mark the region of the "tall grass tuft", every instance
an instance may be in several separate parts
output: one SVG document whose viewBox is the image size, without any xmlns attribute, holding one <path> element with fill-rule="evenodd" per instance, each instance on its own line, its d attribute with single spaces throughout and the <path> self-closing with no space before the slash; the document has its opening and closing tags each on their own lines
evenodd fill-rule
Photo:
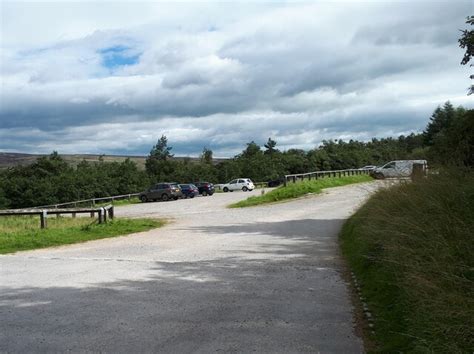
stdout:
<svg viewBox="0 0 474 354">
<path fill-rule="evenodd" d="M 362 294 L 367 299 L 369 308 L 375 316 L 375 339 L 381 351 L 404 351 L 457 353 L 474 351 L 474 175 L 470 172 L 443 172 L 438 175 L 413 183 L 405 183 L 377 193 L 345 224 L 341 236 L 341 241 L 343 252 L 360 281 Z"/>
</svg>

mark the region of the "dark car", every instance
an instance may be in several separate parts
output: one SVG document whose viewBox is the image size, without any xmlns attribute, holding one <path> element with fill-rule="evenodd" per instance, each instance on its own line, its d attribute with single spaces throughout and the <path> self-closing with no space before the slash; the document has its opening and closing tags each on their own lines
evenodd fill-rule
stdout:
<svg viewBox="0 0 474 354">
<path fill-rule="evenodd" d="M 161 200 L 165 201 L 173 199 L 176 200 L 182 197 L 183 194 L 178 184 L 172 183 L 159 183 L 152 186 L 147 190 L 139 194 L 139 197 L 142 202 Z"/>
<path fill-rule="evenodd" d="M 208 195 L 211 196 L 214 194 L 215 190 L 214 186 L 212 183 L 206 182 L 195 182 L 194 184 L 198 189 L 200 194 L 204 196 Z"/>
<path fill-rule="evenodd" d="M 183 194 L 183 197 L 188 198 L 193 198 L 198 195 L 199 195 L 199 191 L 197 187 L 193 184 L 181 184 L 179 185 Z"/>
<path fill-rule="evenodd" d="M 274 180 L 271 180 L 267 182 L 268 187 L 276 187 L 284 183 L 284 180 L 282 179 L 278 179 Z"/>
</svg>

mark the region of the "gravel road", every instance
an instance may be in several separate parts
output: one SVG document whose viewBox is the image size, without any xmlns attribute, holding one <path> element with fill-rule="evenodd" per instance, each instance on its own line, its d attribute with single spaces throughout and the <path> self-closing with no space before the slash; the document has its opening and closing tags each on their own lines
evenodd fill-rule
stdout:
<svg viewBox="0 0 474 354">
<path fill-rule="evenodd" d="M 337 244 L 337 235 L 343 222 L 380 183 L 372 182 L 326 190 L 323 194 L 303 198 L 289 202 L 245 209 L 226 209 L 225 205 L 261 192 L 237 192 L 177 201 L 149 203 L 119 207 L 115 210 L 118 217 L 152 217 L 167 218 L 171 221 L 164 228 L 117 238 L 94 241 L 80 244 L 0 256 L 0 352 L 55 352 L 74 351 L 197 353 L 222 352 L 260 352 L 271 353 L 318 352 L 363 352 L 362 342 L 354 333 L 352 311 L 347 286 L 340 274 L 341 266 Z"/>
</svg>

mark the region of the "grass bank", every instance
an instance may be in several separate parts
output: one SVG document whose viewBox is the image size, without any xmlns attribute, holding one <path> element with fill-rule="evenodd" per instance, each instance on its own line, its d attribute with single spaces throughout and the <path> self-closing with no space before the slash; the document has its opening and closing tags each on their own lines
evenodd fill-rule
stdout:
<svg viewBox="0 0 474 354">
<path fill-rule="evenodd" d="M 290 183 L 285 187 L 280 187 L 260 196 L 256 196 L 250 197 L 245 200 L 229 205 L 230 208 L 237 208 L 254 206 L 264 204 L 277 202 L 295 198 L 308 194 L 316 194 L 321 193 L 322 189 L 341 186 L 349 184 L 371 181 L 371 177 L 367 175 L 357 175 L 353 176 L 339 177 L 321 179 L 301 182 L 294 183 Z"/>
<path fill-rule="evenodd" d="M 444 173 L 416 183 L 408 183 L 377 192 L 344 226 L 341 235 L 341 244 L 343 252 L 358 279 L 362 294 L 374 319 L 374 333 L 366 331 L 376 345 L 375 352 L 425 352 L 458 353 L 474 351 L 474 242 L 474 173 L 461 174 Z"/>
<path fill-rule="evenodd" d="M 48 229 L 39 229 L 40 222 L 38 217 L 12 217 L 0 217 L 0 254 L 9 253 L 24 250 L 28 250 L 75 243 L 129 234 L 148 230 L 159 227 L 163 225 L 163 221 L 150 219 L 116 219 L 105 224 L 97 224 L 97 221 L 86 217 L 72 218 L 68 217 L 54 218 L 48 218 Z"/>
<path fill-rule="evenodd" d="M 94 207 L 99 207 L 106 206 L 112 204 L 115 206 L 120 206 L 133 204 L 137 204 L 141 203 L 140 199 L 137 197 L 133 197 L 129 199 L 122 199 L 113 201 L 113 204 L 111 200 L 101 203 L 96 203 Z"/>
</svg>

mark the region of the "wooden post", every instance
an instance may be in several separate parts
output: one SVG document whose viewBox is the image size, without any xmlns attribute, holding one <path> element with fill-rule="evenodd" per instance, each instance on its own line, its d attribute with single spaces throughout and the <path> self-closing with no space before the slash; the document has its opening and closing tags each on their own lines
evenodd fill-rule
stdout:
<svg viewBox="0 0 474 354">
<path fill-rule="evenodd" d="M 91 218 L 94 218 L 95 214 L 95 212 L 91 212 L 90 215 Z"/>
<path fill-rule="evenodd" d="M 293 183 L 296 183 L 296 176 L 293 176 Z"/>
<path fill-rule="evenodd" d="M 103 209 L 103 219 L 104 223 L 107 223 L 107 211 L 104 207 Z"/>
<path fill-rule="evenodd" d="M 114 206 L 112 206 L 112 207 L 108 209 L 109 216 L 110 220 L 113 220 L 114 218 Z"/>
<path fill-rule="evenodd" d="M 422 164 L 414 163 L 412 168 L 412 172 L 411 177 L 412 181 L 416 181 L 422 179 L 424 175 L 424 165 Z"/>
<path fill-rule="evenodd" d="M 40 219 L 41 229 L 43 229 L 47 228 L 47 212 L 46 210 L 42 210 L 42 213 L 40 215 Z"/>
<path fill-rule="evenodd" d="M 104 209 L 102 208 L 100 208 L 98 212 L 98 223 L 101 224 L 103 223 L 103 219 Z"/>
<path fill-rule="evenodd" d="M 72 218 L 76 218 L 76 214 L 74 211 L 72 214 Z"/>
</svg>

